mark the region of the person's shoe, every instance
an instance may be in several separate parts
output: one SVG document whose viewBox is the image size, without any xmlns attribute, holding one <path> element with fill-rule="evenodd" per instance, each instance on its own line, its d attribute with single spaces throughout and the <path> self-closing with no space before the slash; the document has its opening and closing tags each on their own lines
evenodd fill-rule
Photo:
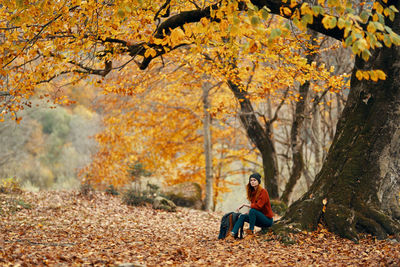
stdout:
<svg viewBox="0 0 400 267">
<path fill-rule="evenodd" d="M 234 235 L 234 233 L 232 232 L 230 232 L 226 235 L 225 240 L 225 241 L 229 242 L 233 242 L 235 240 Z"/>
<path fill-rule="evenodd" d="M 246 229 L 245 231 L 245 235 L 244 239 L 246 240 L 253 239 L 255 236 L 254 231 L 249 229 Z"/>
</svg>

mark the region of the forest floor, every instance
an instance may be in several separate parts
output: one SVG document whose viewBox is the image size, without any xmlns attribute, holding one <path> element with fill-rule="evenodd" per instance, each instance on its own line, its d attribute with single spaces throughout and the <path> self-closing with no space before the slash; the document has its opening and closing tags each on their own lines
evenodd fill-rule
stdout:
<svg viewBox="0 0 400 267">
<path fill-rule="evenodd" d="M 117 266 L 124 263 L 131 263 L 131 266 L 164 266 L 168 265 L 187 266 L 341 266 L 400 266 L 400 243 L 391 240 L 380 241 L 370 237 L 363 238 L 357 244 L 322 230 L 315 232 L 303 232 L 292 236 L 294 244 L 284 244 L 272 235 L 259 235 L 253 240 L 241 240 L 230 243 L 217 239 L 222 214 L 182 208 L 178 208 L 178 212 L 167 212 L 154 210 L 150 207 L 134 207 L 123 204 L 120 197 L 115 197 L 101 193 L 96 193 L 90 198 L 81 196 L 78 192 L 49 191 L 36 193 L 25 192 L 18 195 L 0 194 L 0 266 L 38 266 L 42 265 L 59 266 Z"/>
</svg>

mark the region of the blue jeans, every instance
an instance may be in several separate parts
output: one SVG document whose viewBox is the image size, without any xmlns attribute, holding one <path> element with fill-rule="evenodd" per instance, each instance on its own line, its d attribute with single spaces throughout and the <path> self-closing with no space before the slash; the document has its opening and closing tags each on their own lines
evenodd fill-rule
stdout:
<svg viewBox="0 0 400 267">
<path fill-rule="evenodd" d="M 271 218 L 266 217 L 263 213 L 255 209 L 250 209 L 249 213 L 247 214 L 241 214 L 238 219 L 233 228 L 232 231 L 234 234 L 238 234 L 239 228 L 243 226 L 244 222 L 248 222 L 250 225 L 249 229 L 253 231 L 255 226 L 262 227 L 268 227 L 272 226 L 273 222 L 273 219 Z"/>
</svg>

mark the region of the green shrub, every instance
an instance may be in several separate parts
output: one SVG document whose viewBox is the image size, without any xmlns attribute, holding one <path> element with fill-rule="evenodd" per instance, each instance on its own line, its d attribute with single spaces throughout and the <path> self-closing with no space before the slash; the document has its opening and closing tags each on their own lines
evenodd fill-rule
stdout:
<svg viewBox="0 0 400 267">
<path fill-rule="evenodd" d="M 139 192 L 134 189 L 128 189 L 124 194 L 122 199 L 125 204 L 133 206 L 139 206 L 144 205 L 147 203 L 152 203 L 153 199 Z"/>
<path fill-rule="evenodd" d="M 120 194 L 116 188 L 112 185 L 110 185 L 110 187 L 109 185 L 105 191 L 105 193 L 111 195 L 116 196 Z"/>
<path fill-rule="evenodd" d="M 140 162 L 136 162 L 136 163 L 131 165 L 129 170 L 128 171 L 131 176 L 135 178 L 136 177 L 143 177 L 141 176 L 147 177 L 152 175 L 152 173 L 150 171 L 146 170 L 144 165 L 141 163 Z"/>
<path fill-rule="evenodd" d="M 152 195 L 157 194 L 158 191 L 160 187 L 158 185 L 147 182 L 148 193 Z"/>
</svg>

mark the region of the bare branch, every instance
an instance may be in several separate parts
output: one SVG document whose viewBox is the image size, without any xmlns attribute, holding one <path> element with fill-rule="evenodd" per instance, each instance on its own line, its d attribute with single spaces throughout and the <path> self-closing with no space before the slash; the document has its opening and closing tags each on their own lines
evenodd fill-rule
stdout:
<svg viewBox="0 0 400 267">
<path fill-rule="evenodd" d="M 78 66 L 84 70 L 85 71 L 78 70 L 74 70 L 74 72 L 88 74 L 93 74 L 103 76 L 103 77 L 107 75 L 112 69 L 112 61 L 106 61 L 105 64 L 105 68 L 103 69 L 93 69 L 85 66 L 81 63 L 73 62 L 74 61 L 69 61 L 69 63 Z"/>
<path fill-rule="evenodd" d="M 286 99 L 289 89 L 289 87 L 288 87 L 284 94 L 284 96 L 280 103 L 275 111 L 274 117 L 268 122 L 271 123 L 272 123 L 277 119 L 278 113 L 283 105 Z"/>
<path fill-rule="evenodd" d="M 154 17 L 154 21 L 159 20 L 159 17 L 158 17 L 163 10 L 166 9 L 166 14 L 161 15 L 161 17 L 168 17 L 170 13 L 170 4 L 171 0 L 166 0 L 166 1 L 160 8 L 156 13 Z"/>
<path fill-rule="evenodd" d="M 19 65 L 13 67 L 12 69 L 17 69 L 26 65 L 27 64 L 28 64 L 40 58 L 41 55 L 39 55 L 35 57 L 30 60 L 27 61 Z"/>
<path fill-rule="evenodd" d="M 64 15 L 62 13 L 56 16 L 45 24 L 42 27 L 39 32 L 34 35 L 31 40 L 27 41 L 23 48 L 8 62 L 3 65 L 2 67 L 3 69 L 13 62 L 26 48 L 27 50 L 28 45 L 33 45 L 40 37 L 42 32 L 50 25 Z M 75 6 L 69 9 L 71 12 L 79 6 Z"/>
<path fill-rule="evenodd" d="M 63 71 L 54 75 L 49 78 L 45 80 L 42 80 L 35 83 L 38 84 L 47 83 L 60 76 L 66 74 L 75 72 L 72 70 L 69 71 Z"/>
<path fill-rule="evenodd" d="M 313 113 L 317 107 L 318 105 L 325 96 L 327 93 L 331 88 L 332 87 L 328 87 L 328 88 L 324 90 L 324 91 L 321 95 L 321 96 L 316 95 L 311 102 L 313 103 L 312 110 L 311 108 L 310 113 Z"/>
</svg>

